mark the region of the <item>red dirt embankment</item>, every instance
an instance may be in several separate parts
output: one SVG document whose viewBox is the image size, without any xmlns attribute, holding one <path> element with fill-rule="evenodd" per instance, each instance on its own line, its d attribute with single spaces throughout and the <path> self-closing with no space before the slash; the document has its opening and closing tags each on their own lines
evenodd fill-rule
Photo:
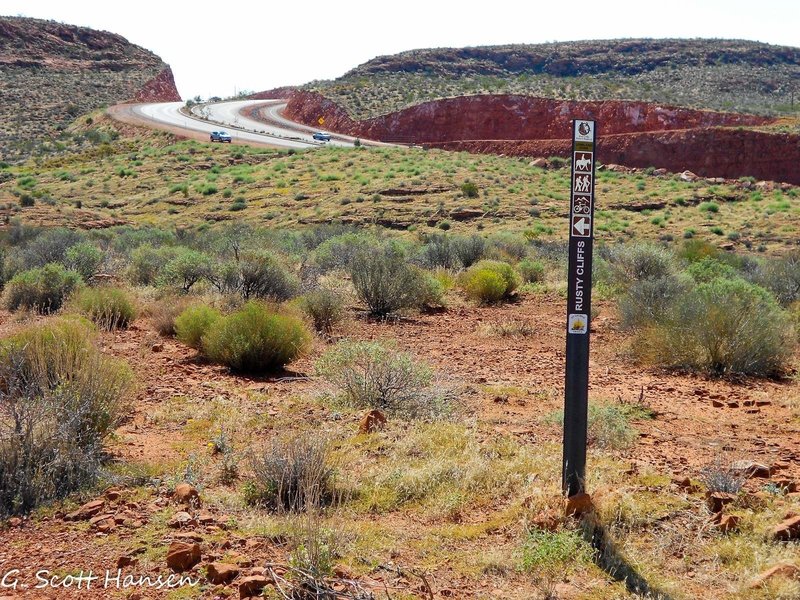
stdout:
<svg viewBox="0 0 800 600">
<path fill-rule="evenodd" d="M 688 169 L 700 175 L 733 178 L 745 176 L 800 184 L 800 136 L 767 133 L 734 128 L 767 124 L 771 119 L 757 116 L 697 110 L 631 101 L 578 102 L 510 95 L 487 95 L 453 98 L 427 102 L 398 112 L 361 121 L 354 120 L 337 104 L 316 93 L 299 91 L 292 95 L 285 111 L 286 116 L 301 123 L 315 125 L 320 116 L 324 116 L 326 129 L 368 139 L 420 144 L 448 149 L 525 156 L 569 156 L 570 142 L 564 137 L 576 115 L 597 120 L 601 133 L 598 148 L 600 161 L 635 167 L 652 166 L 677 171 Z"/>
<path fill-rule="evenodd" d="M 176 86 L 171 68 L 167 65 L 157 76 L 146 82 L 133 98 L 135 102 L 147 103 L 154 102 L 173 102 L 182 100 Z"/>
</svg>

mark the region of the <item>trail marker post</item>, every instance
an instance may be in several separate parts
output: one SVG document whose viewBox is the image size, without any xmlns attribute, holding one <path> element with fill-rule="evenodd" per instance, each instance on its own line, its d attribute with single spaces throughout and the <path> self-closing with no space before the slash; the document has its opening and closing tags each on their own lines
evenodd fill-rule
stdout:
<svg viewBox="0 0 800 600">
<path fill-rule="evenodd" d="M 596 141 L 595 121 L 576 119 L 573 123 L 569 251 L 566 350 L 563 461 L 563 489 L 568 497 L 584 491 L 587 444 L 590 322 L 591 304 L 594 200 Z"/>
</svg>

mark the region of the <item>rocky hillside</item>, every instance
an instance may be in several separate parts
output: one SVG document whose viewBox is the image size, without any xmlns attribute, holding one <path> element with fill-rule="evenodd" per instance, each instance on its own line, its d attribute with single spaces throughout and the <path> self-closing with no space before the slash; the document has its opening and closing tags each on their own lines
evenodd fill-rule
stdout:
<svg viewBox="0 0 800 600">
<path fill-rule="evenodd" d="M 619 99 L 648 101 L 688 107 L 768 114 L 792 111 L 792 93 L 800 97 L 800 48 L 778 46 L 739 40 L 663 40 L 629 39 L 624 40 L 566 42 L 532 45 L 517 45 L 416 50 L 376 58 L 354 69 L 335 81 L 313 83 L 305 88 L 321 93 L 344 107 L 352 117 L 359 119 L 385 114 L 432 99 L 475 94 L 524 94 L 556 99 L 585 100 Z"/>
<path fill-rule="evenodd" d="M 0 156 L 7 161 L 42 152 L 57 151 L 60 145 L 57 139 L 66 124 L 76 117 L 99 107 L 126 100 L 169 101 L 180 99 L 169 67 L 159 57 L 116 34 L 44 20 L 14 17 L 0 17 Z"/>
</svg>

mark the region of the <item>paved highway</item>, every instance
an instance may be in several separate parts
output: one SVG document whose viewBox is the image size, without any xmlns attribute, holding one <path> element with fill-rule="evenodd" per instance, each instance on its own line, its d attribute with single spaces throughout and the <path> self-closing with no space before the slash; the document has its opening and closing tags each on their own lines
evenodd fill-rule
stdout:
<svg viewBox="0 0 800 600">
<path fill-rule="evenodd" d="M 334 133 L 330 142 L 321 142 L 313 139 L 312 134 L 316 129 L 289 120 L 280 115 L 286 104 L 285 100 L 243 100 L 193 106 L 190 115 L 181 110 L 185 105 L 181 102 L 119 105 L 111 107 L 108 112 L 119 120 L 163 129 L 197 139 L 208 141 L 210 132 L 223 129 L 231 134 L 233 143 L 284 148 L 309 148 L 330 145 L 344 147 L 354 146 L 355 138 Z M 253 119 L 249 115 L 255 107 L 261 109 L 257 112 L 264 120 Z M 365 145 L 385 145 L 378 142 L 365 142 Z"/>
</svg>

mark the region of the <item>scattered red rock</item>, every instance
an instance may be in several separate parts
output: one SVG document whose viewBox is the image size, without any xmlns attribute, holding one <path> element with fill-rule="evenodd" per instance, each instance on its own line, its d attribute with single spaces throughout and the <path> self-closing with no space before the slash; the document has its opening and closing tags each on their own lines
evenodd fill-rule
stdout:
<svg viewBox="0 0 800 600">
<path fill-rule="evenodd" d="M 173 493 L 173 500 L 177 503 L 195 507 L 200 506 L 201 503 L 199 493 L 196 488 L 187 483 L 177 485 Z"/>
<path fill-rule="evenodd" d="M 759 575 L 756 578 L 749 586 L 750 589 L 755 589 L 761 587 L 770 580 L 776 577 L 784 577 L 794 579 L 800 579 L 800 568 L 793 564 L 789 563 L 783 563 L 770 568 Z"/>
<path fill-rule="evenodd" d="M 64 518 L 65 521 L 81 521 L 88 520 L 97 515 L 102 511 L 105 505 L 105 500 L 101 499 L 97 499 L 86 503 L 75 511 L 66 515 Z"/>
<path fill-rule="evenodd" d="M 183 572 L 190 569 L 196 565 L 201 561 L 201 549 L 198 543 L 191 544 L 175 541 L 170 544 L 166 559 L 167 565 L 173 570 L 177 572 Z"/>
<path fill-rule="evenodd" d="M 740 520 L 738 516 L 734 515 L 717 513 L 719 518 L 715 521 L 718 528 L 721 531 L 725 533 L 732 532 L 738 530 Z"/>
<path fill-rule="evenodd" d="M 271 581 L 264 576 L 257 575 L 247 577 L 241 580 L 238 587 L 240 599 L 247 598 L 260 595 L 263 590 Z"/>
<path fill-rule="evenodd" d="M 184 511 L 179 512 L 175 513 L 167 525 L 171 528 L 178 528 L 191 527 L 197 525 L 197 521 L 192 517 L 192 515 Z"/>
<path fill-rule="evenodd" d="M 736 495 L 724 492 L 711 492 L 707 494 L 707 503 L 711 512 L 718 513 L 722 511 L 725 506 L 735 501 L 736 499 Z"/>
<path fill-rule="evenodd" d="M 787 516 L 787 518 L 773 529 L 772 534 L 773 539 L 780 541 L 789 541 L 797 539 L 800 539 L 800 516 Z"/>
<path fill-rule="evenodd" d="M 239 574 L 239 568 L 235 565 L 218 562 L 210 563 L 207 568 L 207 577 L 210 582 L 217 585 L 224 585 L 229 583 L 235 579 Z"/>
</svg>

